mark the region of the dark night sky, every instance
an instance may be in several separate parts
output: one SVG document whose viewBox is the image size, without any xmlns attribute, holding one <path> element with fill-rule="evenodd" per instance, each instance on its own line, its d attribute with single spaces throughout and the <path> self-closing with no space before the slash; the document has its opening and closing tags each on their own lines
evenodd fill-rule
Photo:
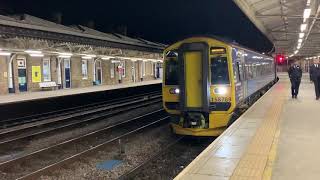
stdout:
<svg viewBox="0 0 320 180">
<path fill-rule="evenodd" d="M 129 36 L 140 37 L 156 42 L 171 43 L 191 35 L 207 34 L 211 34 L 228 38 L 253 49 L 260 51 L 269 51 L 272 47 L 271 43 L 260 33 L 235 4 L 232 0 L 86 0 L 88 1 L 80 0 L 0 0 L 0 12 L 5 13 L 25 13 L 46 19 L 51 20 L 55 12 L 60 12 L 63 14 L 62 23 L 66 25 L 77 24 L 81 24 L 86 25 L 89 21 L 93 21 L 97 30 L 107 32 L 119 26 L 127 26 L 127 31 Z"/>
</svg>

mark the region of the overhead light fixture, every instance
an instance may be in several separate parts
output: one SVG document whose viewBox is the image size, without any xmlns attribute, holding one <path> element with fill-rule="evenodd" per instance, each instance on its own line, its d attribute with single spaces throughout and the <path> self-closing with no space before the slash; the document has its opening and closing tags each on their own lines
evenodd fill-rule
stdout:
<svg viewBox="0 0 320 180">
<path fill-rule="evenodd" d="M 82 56 L 82 59 L 92 59 L 94 57 L 88 56 Z"/>
<path fill-rule="evenodd" d="M 43 57 L 45 55 L 37 53 L 34 53 L 29 55 L 32 57 Z"/>
<path fill-rule="evenodd" d="M 301 47 L 302 46 L 297 46 L 298 51 Z"/>
<path fill-rule="evenodd" d="M 312 0 L 307 0 L 307 6 L 311 5 L 310 4 L 310 1 Z"/>
<path fill-rule="evenodd" d="M 307 26 L 307 24 L 303 23 L 305 24 L 301 24 L 300 28 L 301 32 L 304 32 L 306 30 Z"/>
<path fill-rule="evenodd" d="M 61 52 L 57 53 L 61 56 L 72 56 L 74 54 L 70 53 L 67 53 L 63 52 L 59 53 Z"/>
<path fill-rule="evenodd" d="M 299 38 L 303 38 L 305 34 L 306 33 L 299 33 Z"/>
<path fill-rule="evenodd" d="M 105 57 L 100 58 L 104 60 L 108 60 L 115 57 L 109 56 L 103 56 Z"/>
<path fill-rule="evenodd" d="M 311 12 L 311 8 L 306 8 L 305 10 L 304 8 L 303 18 L 307 19 L 308 18 L 310 17 Z"/>
<path fill-rule="evenodd" d="M 120 63 L 120 60 L 112 60 L 111 63 Z"/>
<path fill-rule="evenodd" d="M 84 56 L 93 58 L 97 56 L 96 55 L 90 54 L 84 54 Z"/>
<path fill-rule="evenodd" d="M 70 58 L 72 56 L 68 55 L 60 55 L 57 57 L 62 58 Z"/>
<path fill-rule="evenodd" d="M 42 54 L 42 52 L 37 50 L 25 50 L 24 52 L 28 53 L 29 54 Z"/>
<path fill-rule="evenodd" d="M 302 43 L 302 39 L 298 39 L 298 42 L 301 43 Z"/>
<path fill-rule="evenodd" d="M 298 52 L 298 50 L 294 51 L 294 54 L 297 54 Z"/>
<path fill-rule="evenodd" d="M 0 52 L 0 55 L 3 56 L 10 56 L 12 54 L 9 52 Z"/>
</svg>

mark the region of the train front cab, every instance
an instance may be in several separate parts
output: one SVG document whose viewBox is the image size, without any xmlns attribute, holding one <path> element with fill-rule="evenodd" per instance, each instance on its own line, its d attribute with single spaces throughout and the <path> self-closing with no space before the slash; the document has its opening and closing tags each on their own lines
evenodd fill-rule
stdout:
<svg viewBox="0 0 320 180">
<path fill-rule="evenodd" d="M 166 49 L 165 54 L 165 68 L 163 88 L 163 100 L 165 109 L 171 114 L 171 122 L 174 133 L 183 135 L 202 136 L 219 136 L 225 129 L 231 116 L 232 111 L 235 106 L 235 95 L 233 78 L 232 63 L 230 47 L 226 44 L 212 39 L 204 38 L 191 38 L 173 45 Z"/>
</svg>

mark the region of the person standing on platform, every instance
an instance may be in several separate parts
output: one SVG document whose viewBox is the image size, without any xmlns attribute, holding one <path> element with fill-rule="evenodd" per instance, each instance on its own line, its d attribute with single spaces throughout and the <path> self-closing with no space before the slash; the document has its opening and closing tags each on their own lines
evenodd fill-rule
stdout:
<svg viewBox="0 0 320 180">
<path fill-rule="evenodd" d="M 292 98 L 297 98 L 298 93 L 302 75 L 302 70 L 300 66 L 296 63 L 295 63 L 290 67 L 288 72 L 291 84 L 291 90 Z"/>
<path fill-rule="evenodd" d="M 310 68 L 310 72 L 312 79 L 314 83 L 315 88 L 316 100 L 318 100 L 320 96 L 320 66 L 318 61 L 314 61 L 314 65 L 313 63 L 312 68 Z"/>
<path fill-rule="evenodd" d="M 309 76 L 311 84 L 313 81 L 313 76 L 312 78 L 313 72 L 313 68 L 315 67 L 313 63 L 310 67 L 309 65 Z"/>
</svg>

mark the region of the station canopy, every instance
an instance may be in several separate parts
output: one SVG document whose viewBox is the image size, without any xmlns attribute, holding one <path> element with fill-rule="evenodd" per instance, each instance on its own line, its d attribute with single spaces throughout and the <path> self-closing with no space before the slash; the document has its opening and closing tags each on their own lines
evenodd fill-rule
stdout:
<svg viewBox="0 0 320 180">
<path fill-rule="evenodd" d="M 320 56 L 320 23 L 319 19 L 320 7 L 320 0 L 233 0 L 238 6 L 256 26 L 273 44 L 275 49 L 275 53 L 279 54 L 283 54 L 290 57 L 301 57 Z"/>
</svg>

